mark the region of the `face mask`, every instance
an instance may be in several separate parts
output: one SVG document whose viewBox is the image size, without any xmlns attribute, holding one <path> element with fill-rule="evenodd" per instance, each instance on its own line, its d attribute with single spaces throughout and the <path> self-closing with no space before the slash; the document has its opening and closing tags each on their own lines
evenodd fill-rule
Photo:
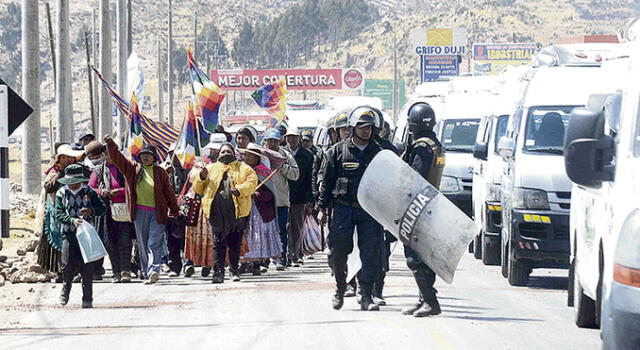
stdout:
<svg viewBox="0 0 640 350">
<path fill-rule="evenodd" d="M 101 158 L 93 159 L 90 160 L 93 165 L 95 166 L 99 166 L 103 164 L 104 163 L 104 159 L 102 156 Z"/>
<path fill-rule="evenodd" d="M 226 154 L 228 155 L 223 155 L 218 158 L 218 162 L 219 161 L 224 164 L 229 164 L 237 159 L 235 157 L 234 155 Z"/>
</svg>

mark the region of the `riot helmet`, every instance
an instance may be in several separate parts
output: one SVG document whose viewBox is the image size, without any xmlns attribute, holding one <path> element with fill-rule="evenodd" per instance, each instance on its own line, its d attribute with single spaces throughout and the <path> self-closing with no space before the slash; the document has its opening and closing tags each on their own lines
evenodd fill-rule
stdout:
<svg viewBox="0 0 640 350">
<path fill-rule="evenodd" d="M 417 102 L 410 107 L 408 113 L 408 125 L 410 133 L 413 134 L 432 131 L 436 124 L 436 120 L 435 113 L 431 106 L 427 103 L 423 102 Z"/>
<path fill-rule="evenodd" d="M 370 125 L 374 127 L 374 129 L 379 130 L 383 119 L 381 111 L 374 107 L 368 106 L 361 106 L 354 109 L 351 113 L 349 117 L 349 127 L 356 127 L 361 126 Z"/>
<path fill-rule="evenodd" d="M 333 120 L 334 122 L 334 128 L 337 130 L 341 128 L 348 127 L 349 125 L 349 113 L 351 113 L 347 110 L 340 110 L 335 116 Z"/>
</svg>

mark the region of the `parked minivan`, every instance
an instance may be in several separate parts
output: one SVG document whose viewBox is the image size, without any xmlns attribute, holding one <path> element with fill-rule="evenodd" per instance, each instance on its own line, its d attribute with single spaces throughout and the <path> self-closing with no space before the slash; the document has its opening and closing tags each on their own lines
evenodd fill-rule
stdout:
<svg viewBox="0 0 640 350">
<path fill-rule="evenodd" d="M 640 98 L 640 88 L 636 78 L 640 72 L 640 45 L 633 43 L 628 56 L 605 63 L 603 68 L 620 90 L 610 94 L 592 96 L 587 109 L 574 110 L 567 132 L 565 143 L 565 166 L 570 179 L 574 182 L 571 215 L 571 266 L 569 274 L 569 305 L 574 307 L 576 325 L 583 327 L 602 327 L 603 349 L 626 349 L 637 348 L 640 343 L 640 110 L 638 102 Z"/>
<path fill-rule="evenodd" d="M 569 219 L 572 185 L 563 166 L 564 135 L 573 108 L 584 106 L 590 94 L 596 93 L 605 86 L 606 78 L 598 66 L 553 66 L 536 68 L 532 73 L 524 95 L 508 124 L 506 134 L 499 140 L 499 153 L 505 161 L 503 170 L 501 188 L 502 221 L 501 236 L 501 265 L 503 274 L 511 285 L 527 285 L 532 268 L 567 268 L 569 261 Z"/>
</svg>

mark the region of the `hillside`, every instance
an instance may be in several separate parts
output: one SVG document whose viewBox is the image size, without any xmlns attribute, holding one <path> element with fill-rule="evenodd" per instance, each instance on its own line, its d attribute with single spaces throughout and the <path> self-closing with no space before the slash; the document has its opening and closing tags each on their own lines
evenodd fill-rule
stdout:
<svg viewBox="0 0 640 350">
<path fill-rule="evenodd" d="M 357 66 L 366 68 L 368 77 L 388 78 L 392 76 L 392 45 L 394 32 L 397 38 L 400 75 L 411 85 L 415 84 L 418 74 L 418 57 L 409 50 L 411 29 L 422 27 L 467 27 L 471 42 L 521 42 L 534 41 L 546 45 L 563 36 L 571 35 L 616 33 L 628 18 L 639 15 L 637 2 L 617 0 L 492 0 L 425 1 L 421 0 L 366 0 L 377 11 L 378 17 L 351 39 L 340 42 L 337 47 L 324 43 L 314 48 L 315 56 L 305 61 L 305 67 L 338 67 Z M 193 14 L 197 14 L 199 31 L 213 23 L 218 30 L 229 52 L 244 20 L 253 25 L 275 19 L 303 0 L 272 0 L 268 2 L 212 0 L 174 0 L 174 30 L 176 47 L 183 50 L 192 42 Z M 166 19 L 167 7 L 166 2 L 146 0 L 133 0 L 133 48 L 143 60 L 147 93 L 151 98 L 152 110 L 145 112 L 151 116 L 156 116 L 157 79 L 156 72 L 158 39 L 166 47 Z M 92 9 L 97 8 L 97 0 L 83 2 L 73 1 L 71 11 L 71 31 L 74 89 L 74 118 L 87 121 L 89 113 L 87 81 L 83 41 L 83 32 L 90 31 Z M 14 0 L 0 0 L 0 66 L 6 67 L 0 75 L 19 75 L 20 20 L 19 7 Z M 41 52 L 43 79 L 41 96 L 43 100 L 42 113 L 43 125 L 47 125 L 52 111 L 54 90 L 47 37 L 45 11 L 41 3 Z M 176 89 L 175 118 L 180 120 L 184 112 L 184 102 L 189 96 L 190 89 L 186 83 Z M 221 68 L 235 68 L 234 63 L 228 58 L 219 64 Z M 359 18 L 343 18 L 348 22 L 357 22 Z M 112 58 L 115 64 L 115 44 Z M 236 96 L 229 96 L 228 101 L 232 101 Z M 185 62 L 182 56 L 176 62 Z M 248 101 L 248 94 L 244 94 L 244 100 Z M 187 69 L 181 65 L 175 69 Z M 243 99 L 238 93 L 237 100 Z"/>
</svg>

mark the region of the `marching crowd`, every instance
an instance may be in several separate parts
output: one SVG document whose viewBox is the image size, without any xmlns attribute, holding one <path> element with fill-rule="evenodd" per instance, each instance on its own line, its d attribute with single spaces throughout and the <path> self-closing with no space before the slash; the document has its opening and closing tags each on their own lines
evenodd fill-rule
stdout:
<svg viewBox="0 0 640 350">
<path fill-rule="evenodd" d="M 252 126 L 243 127 L 233 136 L 222 129 L 212 135 L 199 160 L 191 169 L 183 169 L 174 144 L 163 161 L 153 144 L 145 144 L 134 158 L 125 155 L 110 136 L 104 136 L 102 143 L 93 134 L 82 134 L 76 144 L 57 144 L 54 164 L 45 172 L 43 233 L 38 252 L 38 264 L 59 275 L 57 282 L 64 283 L 59 302 L 66 306 L 73 282 L 82 282 L 82 308 L 92 308 L 92 281 L 102 279 L 105 274 L 104 259 L 84 263 L 75 229 L 87 221 L 94 226 L 107 251 L 113 275 L 112 283 L 128 283 L 137 277 L 149 285 L 157 283 L 164 270 L 170 278 L 180 276 L 191 277 L 200 266 L 202 278 L 211 275 L 211 283 L 224 283 L 226 267 L 231 281 L 239 281 L 243 272 L 261 276 L 273 264 L 278 272 L 304 264 L 303 233 L 307 224 L 328 225 L 329 264 L 336 282 L 336 292 L 332 300 L 333 309 L 341 309 L 344 297 L 359 295 L 361 310 L 378 310 L 384 304 L 383 289 L 393 237 L 358 204 L 357 187 L 367 165 L 384 148 L 400 154 L 389 141 L 390 129 L 379 110 L 368 106 L 341 111 L 328 121 L 327 127 L 330 143 L 326 148 L 313 145 L 313 133 L 281 123 L 260 135 Z M 436 275 L 422 262 L 421 272 L 413 271 L 421 291 L 420 303 L 403 313 L 424 316 L 440 313 L 432 283 Z M 362 268 L 351 281 L 347 281 L 347 258 L 353 249 L 353 237 L 357 227 Z M 419 266 L 419 257 L 415 257 L 413 265 Z M 419 279 L 432 281 L 425 285 Z"/>
</svg>

